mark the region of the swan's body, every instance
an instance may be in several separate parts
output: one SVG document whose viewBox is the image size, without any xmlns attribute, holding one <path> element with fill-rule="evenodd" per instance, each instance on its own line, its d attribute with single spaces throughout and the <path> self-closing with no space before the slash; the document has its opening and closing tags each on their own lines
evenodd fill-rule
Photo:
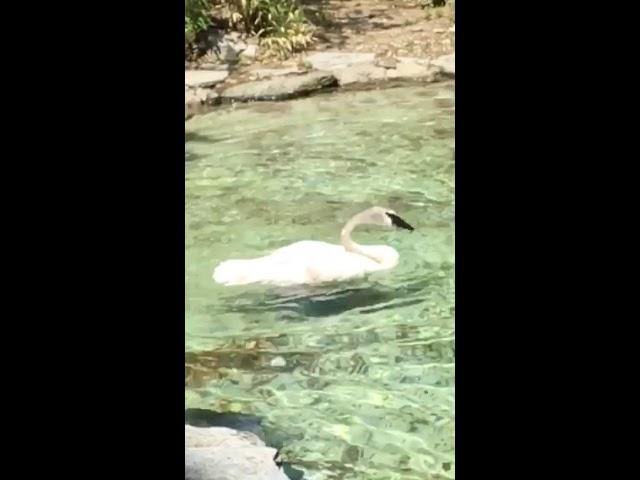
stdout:
<svg viewBox="0 0 640 480">
<path fill-rule="evenodd" d="M 360 245 L 351 240 L 351 232 L 359 224 L 369 224 L 389 226 L 393 225 L 412 230 L 413 228 L 397 216 L 393 211 L 379 207 L 373 207 L 355 216 L 346 224 L 341 233 L 341 245 L 315 241 L 300 241 L 279 249 L 266 256 L 244 260 L 230 260 L 223 262 L 215 268 L 213 277 L 216 282 L 225 285 L 241 285 L 260 283 L 283 286 L 291 285 L 314 284 L 351 279 L 373 272 L 392 269 L 399 263 L 399 253 L 390 246 L 379 245 L 367 246 Z"/>
<path fill-rule="evenodd" d="M 397 266 L 399 255 L 393 248 L 385 246 L 372 246 L 367 248 L 380 250 L 377 254 L 383 254 L 386 261 L 380 264 L 368 257 L 345 250 L 344 246 L 317 241 L 300 241 L 279 249 L 267 256 L 245 260 L 229 260 L 222 263 L 215 269 L 214 280 L 218 283 L 229 285 L 238 285 L 254 283 L 266 283 L 276 285 L 314 284 L 329 281 L 341 281 L 376 271 L 390 269 Z"/>
</svg>

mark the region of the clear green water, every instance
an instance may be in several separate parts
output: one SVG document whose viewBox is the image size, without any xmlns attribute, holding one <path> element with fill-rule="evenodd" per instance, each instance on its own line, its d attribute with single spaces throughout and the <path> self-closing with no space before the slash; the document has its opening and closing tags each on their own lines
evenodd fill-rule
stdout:
<svg viewBox="0 0 640 480">
<path fill-rule="evenodd" d="M 302 469 L 308 479 L 454 479 L 454 85 L 439 85 L 328 95 L 284 103 L 247 105 L 193 119 L 186 124 L 186 369 L 185 391 L 187 407 L 256 414 L 264 419 L 265 426 L 277 433 L 286 459 Z M 372 228 L 356 231 L 354 238 L 361 243 L 392 244 L 402 255 L 397 269 L 371 279 L 313 289 L 275 289 L 267 287 L 220 287 L 211 280 L 212 269 L 223 259 L 256 257 L 293 241 L 312 239 L 337 242 L 340 228 L 350 216 L 372 205 L 388 206 L 417 228 L 413 233 Z"/>
</svg>

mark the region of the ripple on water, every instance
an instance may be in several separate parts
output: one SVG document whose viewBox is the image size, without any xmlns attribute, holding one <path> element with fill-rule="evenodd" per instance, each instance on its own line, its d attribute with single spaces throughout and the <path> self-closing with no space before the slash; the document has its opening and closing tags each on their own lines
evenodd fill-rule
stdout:
<svg viewBox="0 0 640 480">
<path fill-rule="evenodd" d="M 187 407 L 251 414 L 263 419 L 264 434 L 282 449 L 284 456 L 314 479 L 450 479 L 455 477 L 454 450 L 454 177 L 454 99 L 452 86 L 430 86 L 330 95 L 283 103 L 245 105 L 194 118 L 186 124 L 186 320 L 185 391 Z M 213 267 L 223 259 L 261 255 L 290 242 L 305 239 L 336 241 L 343 221 L 372 204 L 386 205 L 398 212 L 417 228 L 412 234 L 367 228 L 357 231 L 358 242 L 394 245 L 402 257 L 397 269 L 357 281 L 317 288 L 219 287 L 210 280 Z"/>
</svg>

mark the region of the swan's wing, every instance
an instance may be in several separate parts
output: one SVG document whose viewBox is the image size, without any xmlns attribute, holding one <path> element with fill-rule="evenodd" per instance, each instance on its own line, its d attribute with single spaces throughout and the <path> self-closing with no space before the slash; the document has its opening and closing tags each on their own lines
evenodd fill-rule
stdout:
<svg viewBox="0 0 640 480">
<path fill-rule="evenodd" d="M 268 257 L 276 257 L 280 258 L 285 257 L 292 260 L 303 261 L 315 255 L 320 255 L 324 257 L 328 255 L 336 255 L 344 251 L 344 246 L 317 241 L 299 241 L 274 251 Z"/>
<path fill-rule="evenodd" d="M 319 283 L 345 280 L 358 277 L 370 272 L 380 270 L 380 265 L 374 261 L 362 255 L 346 251 L 342 245 L 333 244 L 316 241 L 300 241 L 280 249 L 270 254 L 273 272 L 280 271 L 292 278 L 302 279 L 303 283 Z"/>
<path fill-rule="evenodd" d="M 346 279 L 365 273 L 373 262 L 366 258 L 356 254 L 346 252 L 344 246 L 317 241 L 301 241 L 281 248 L 273 252 L 265 258 L 265 262 L 262 266 L 263 276 L 270 283 L 285 285 L 300 284 L 313 284 Z"/>
<path fill-rule="evenodd" d="M 317 257 L 309 259 L 307 266 L 307 275 L 311 277 L 315 283 L 341 281 L 361 277 L 370 272 L 376 271 L 380 269 L 380 265 L 374 261 L 364 256 L 346 251 L 344 249 L 332 255 L 328 255 L 321 258 Z"/>
<path fill-rule="evenodd" d="M 284 285 L 315 284 L 345 280 L 358 277 L 373 271 L 380 270 L 380 265 L 367 257 L 346 251 L 343 246 L 316 241 L 301 241 L 281 248 L 264 257 L 248 260 L 240 260 L 227 263 L 228 276 L 233 276 L 233 284 L 262 283 L 277 285 Z M 222 277 L 222 268 L 218 273 L 218 277 Z"/>
</svg>

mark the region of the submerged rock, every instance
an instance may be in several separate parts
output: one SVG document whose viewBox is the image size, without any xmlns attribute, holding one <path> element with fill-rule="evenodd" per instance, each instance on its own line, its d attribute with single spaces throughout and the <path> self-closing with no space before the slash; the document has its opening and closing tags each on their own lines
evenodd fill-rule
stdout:
<svg viewBox="0 0 640 480">
<path fill-rule="evenodd" d="M 289 480 L 277 463 L 278 453 L 276 449 L 267 447 L 257 436 L 249 432 L 241 432 L 223 427 L 201 428 L 185 425 L 185 480 Z"/>
<path fill-rule="evenodd" d="M 185 424 L 195 427 L 224 427 L 240 431 L 244 431 L 252 433 L 264 440 L 265 434 L 262 428 L 262 420 L 258 417 L 253 415 L 231 412 L 218 412 L 205 409 L 192 408 L 185 410 Z"/>
<path fill-rule="evenodd" d="M 324 88 L 337 85 L 337 79 L 332 73 L 317 71 L 299 75 L 276 77 L 267 80 L 244 83 L 230 87 L 224 90 L 221 95 L 222 99 L 229 101 L 237 101 L 242 102 L 256 100 L 281 100 L 299 97 Z"/>
</svg>

